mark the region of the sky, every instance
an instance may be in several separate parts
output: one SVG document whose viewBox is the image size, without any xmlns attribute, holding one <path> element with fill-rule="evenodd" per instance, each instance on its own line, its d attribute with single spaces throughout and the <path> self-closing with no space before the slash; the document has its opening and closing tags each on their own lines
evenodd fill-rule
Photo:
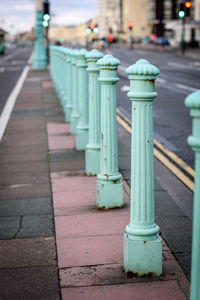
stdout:
<svg viewBox="0 0 200 300">
<path fill-rule="evenodd" d="M 34 0 L 0 0 L 0 27 L 6 30 L 11 33 L 15 34 L 21 32 L 28 31 L 34 26 L 35 20 Z M 98 6 L 99 0 L 49 0 L 51 9 L 51 13 L 52 17 L 51 22 L 52 24 L 61 25 L 74 25 L 79 24 L 90 19 L 95 16 L 98 12 Z"/>
</svg>

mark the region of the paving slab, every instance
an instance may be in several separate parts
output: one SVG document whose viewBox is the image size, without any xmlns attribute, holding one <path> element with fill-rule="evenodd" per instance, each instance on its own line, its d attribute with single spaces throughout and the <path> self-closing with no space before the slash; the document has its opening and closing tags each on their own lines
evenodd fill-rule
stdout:
<svg viewBox="0 0 200 300">
<path fill-rule="evenodd" d="M 0 189 L 0 200 L 11 199 L 15 199 L 32 198 L 47 197 L 51 197 L 50 183 L 31 184 L 27 183 L 28 184 L 16 184 L 8 186 L 1 186 Z"/>
<path fill-rule="evenodd" d="M 73 176 L 74 171 L 83 170 L 85 169 L 85 164 L 84 160 L 75 160 L 73 161 L 54 162 L 51 162 L 50 165 L 50 171 L 53 172 L 69 171 L 69 174 L 70 172 Z"/>
<path fill-rule="evenodd" d="M 23 155 L 16 153 L 14 154 L 13 152 L 12 154 L 0 153 L 0 163 L 4 163 L 21 162 L 27 162 L 46 161 L 47 157 L 45 152 L 40 152 L 36 153 L 32 152 L 30 153 L 24 153 Z"/>
<path fill-rule="evenodd" d="M 127 224 L 129 224 L 130 219 L 129 218 L 129 213 L 127 209 L 120 209 L 105 211 L 100 211 L 88 209 L 88 213 L 81 214 L 81 212 L 73 216 L 55 216 L 55 220 L 56 234 L 57 239 L 71 237 L 86 236 L 103 235 L 101 234 L 107 235 L 114 234 L 123 233 Z M 88 224 L 92 224 L 92 226 L 88 226 Z"/>
<path fill-rule="evenodd" d="M 75 136 L 49 136 L 49 150 L 69 149 L 74 149 L 76 145 L 76 143 Z"/>
<path fill-rule="evenodd" d="M 56 266 L 57 262 L 56 260 L 55 241 L 54 237 L 45 237 L 43 238 L 39 238 L 3 240 L 0 241 L 0 253 L 1 257 L 0 264 L 0 269 L 5 268 L 13 268 L 37 266 L 47 266 L 52 265 Z"/>
<path fill-rule="evenodd" d="M 25 216 L 21 217 L 20 227 L 16 235 L 16 238 L 25 238 L 42 237 L 46 237 L 53 236 L 54 234 L 54 230 L 53 215 L 51 214 L 44 214 L 42 215 L 37 215 Z"/>
<path fill-rule="evenodd" d="M 22 173 L 26 172 L 27 173 L 32 172 L 30 173 L 48 172 L 48 163 L 43 161 L 44 162 L 39 162 L 35 161 L 37 162 L 21 162 L 5 163 L 1 163 L 1 172 L 4 173 Z"/>
<path fill-rule="evenodd" d="M 84 166 L 85 164 L 84 160 L 85 158 L 85 152 L 83 151 L 79 151 L 75 152 L 74 150 L 68 150 L 66 151 L 51 151 L 49 154 L 49 160 L 52 162 L 58 162 L 71 161 L 73 162 L 77 160 L 83 160 Z"/>
<path fill-rule="evenodd" d="M 32 184 L 49 183 L 49 178 L 47 177 L 47 173 L 43 172 L 45 173 L 27 173 L 29 174 L 22 173 L 4 174 L 0 174 L 0 186 L 7 186 L 12 185 L 10 186 L 17 185 L 21 185 Z"/>
<path fill-rule="evenodd" d="M 61 289 L 62 296 L 62 300 L 100 300 L 98 299 L 105 300 L 125 300 L 123 299 L 130 300 L 140 300 L 142 299 L 147 300 L 151 299 L 158 300 L 182 300 L 187 299 L 183 292 L 176 281 L 164 281 L 162 282 L 145 282 L 133 284 L 129 284 L 100 286 L 85 287 L 67 288 Z"/>
<path fill-rule="evenodd" d="M 61 239 L 57 238 L 58 264 L 59 268 L 65 268 L 81 266 L 97 265 L 101 265 L 111 263 L 122 263 L 123 257 L 123 234 L 115 234 L 117 235 L 97 236 L 88 236 L 76 238 Z"/>
<path fill-rule="evenodd" d="M 52 213 L 52 202 L 51 198 L 28 198 L 28 199 L 8 200 L 0 200 L 0 217 L 13 216 L 18 216 L 42 214 L 47 214 Z"/>
<path fill-rule="evenodd" d="M 0 240 L 7 239 L 11 239 L 15 238 L 16 235 L 20 228 L 21 218 L 21 216 L 13 216 L 9 217 L 0 217 Z"/>
<path fill-rule="evenodd" d="M 47 131 L 49 135 L 61 134 L 70 133 L 70 124 L 61 124 L 57 123 L 59 124 L 51 123 L 49 122 L 47 125 Z"/>
<path fill-rule="evenodd" d="M 71 176 L 73 177 L 61 178 L 52 178 L 52 189 L 54 193 L 57 192 L 77 190 L 81 190 L 81 192 L 84 188 L 85 192 L 87 190 L 96 190 L 96 180 L 97 180 L 96 176 L 92 177 L 88 177 L 84 176 L 81 177 L 77 176 Z"/>
<path fill-rule="evenodd" d="M 40 299 L 45 300 L 60 300 L 59 288 L 58 283 L 57 276 L 57 272 L 55 266 L 44 266 L 40 267 L 36 267 L 5 269 L 0 269 L 0 299 L 15 300 L 30 299 L 36 300 Z"/>
</svg>

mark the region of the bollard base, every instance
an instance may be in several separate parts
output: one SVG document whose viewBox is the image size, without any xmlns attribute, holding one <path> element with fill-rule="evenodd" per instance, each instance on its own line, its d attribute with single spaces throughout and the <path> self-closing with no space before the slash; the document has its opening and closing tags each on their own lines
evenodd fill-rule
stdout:
<svg viewBox="0 0 200 300">
<path fill-rule="evenodd" d="M 126 273 L 132 273 L 139 277 L 150 275 L 155 276 L 160 276 L 162 273 L 162 243 L 161 239 L 158 235 L 157 238 L 153 240 L 141 240 L 132 239 L 130 237 L 128 233 L 124 233 L 124 269 Z"/>
<path fill-rule="evenodd" d="M 47 61 L 45 60 L 35 59 L 33 62 L 33 67 L 32 67 L 34 71 L 39 71 L 46 70 L 47 68 Z"/>
<path fill-rule="evenodd" d="M 68 104 L 65 109 L 65 120 L 68 124 L 70 121 L 71 116 L 72 112 L 72 106 L 68 106 Z"/>
<path fill-rule="evenodd" d="M 93 176 L 98 174 L 100 170 L 100 147 L 95 149 L 89 148 L 86 147 L 85 157 L 86 169 L 86 174 L 89 176 Z"/>
<path fill-rule="evenodd" d="M 85 150 L 86 148 L 87 143 L 88 145 L 88 128 L 83 128 L 77 127 L 77 131 L 76 132 L 77 136 L 76 141 L 76 149 L 79 150 Z"/>
<path fill-rule="evenodd" d="M 71 134 L 74 135 L 75 135 L 77 131 L 78 121 L 78 116 L 79 118 L 78 114 L 72 114 L 71 117 Z"/>
<path fill-rule="evenodd" d="M 111 181 L 97 180 L 97 202 L 96 204 L 98 209 L 108 209 L 120 207 L 123 207 L 123 185 L 121 181 L 120 180 L 116 181 L 116 180 Z"/>
</svg>

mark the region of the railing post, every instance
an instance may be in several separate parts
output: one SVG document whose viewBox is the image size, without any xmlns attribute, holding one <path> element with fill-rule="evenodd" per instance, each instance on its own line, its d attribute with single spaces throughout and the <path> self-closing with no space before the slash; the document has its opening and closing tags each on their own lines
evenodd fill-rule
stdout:
<svg viewBox="0 0 200 300">
<path fill-rule="evenodd" d="M 130 223 L 126 227 L 126 231 L 124 235 L 124 268 L 126 272 L 132 272 L 140 276 L 149 274 L 153 274 L 159 276 L 162 272 L 162 245 L 160 237 L 158 236 L 159 226 L 155 224 L 155 210 L 154 187 L 153 135 L 153 100 L 157 95 L 154 88 L 154 82 L 160 71 L 154 66 L 147 61 L 142 59 L 135 64 L 129 67 L 125 72 L 129 75 L 130 83 L 130 91 L 128 94 L 132 102 L 132 138 L 131 161 L 131 192 L 130 215 Z"/>
<path fill-rule="evenodd" d="M 100 75 L 99 80 L 101 83 L 101 139 L 100 162 L 100 171 L 98 175 L 97 186 L 97 207 L 101 209 L 106 209 L 123 206 L 123 185 L 121 181 L 121 175 L 118 170 L 118 156 L 117 133 L 116 108 L 116 83 L 118 82 L 117 73 L 117 68 L 120 63 L 120 61 L 109 54 L 98 60 L 97 64 L 100 68 Z"/>
<path fill-rule="evenodd" d="M 47 66 L 47 52 L 44 43 L 44 31 L 42 23 L 43 19 L 42 10 L 37 10 L 36 13 L 36 19 L 35 34 L 36 38 L 34 46 L 33 65 L 33 70 L 45 70 Z"/>
<path fill-rule="evenodd" d="M 85 157 L 86 165 L 86 171 L 87 175 L 97 175 L 100 170 L 100 131 L 101 121 L 100 117 L 101 113 L 100 96 L 100 84 L 98 80 L 99 74 L 99 68 L 96 63 L 100 59 L 104 56 L 102 53 L 94 49 L 88 53 L 86 57 L 88 62 L 88 68 L 87 70 L 89 74 L 89 140 L 86 146 L 86 153 Z"/>
<path fill-rule="evenodd" d="M 83 49 L 82 48 L 77 56 L 78 79 L 79 84 L 78 88 L 79 108 L 79 117 L 77 129 L 76 148 L 78 150 L 85 150 L 86 146 L 88 142 L 88 126 L 89 128 L 88 121 L 88 74 L 86 70 L 87 66 L 87 61 L 86 56 L 88 52 L 87 50 Z"/>
<path fill-rule="evenodd" d="M 77 128 L 79 115 L 78 104 L 78 85 L 79 87 L 78 78 L 78 73 L 77 60 L 77 56 L 79 52 L 80 51 L 76 49 L 72 51 L 72 93 L 73 105 L 71 117 L 71 134 L 75 136 Z"/>
<path fill-rule="evenodd" d="M 188 139 L 188 143 L 192 148 L 195 152 L 195 185 L 194 195 L 193 218 L 193 228 L 192 249 L 192 253 L 191 276 L 191 283 L 190 296 L 190 300 L 195 300 L 200 299 L 200 89 L 187 97 L 185 102 L 186 106 L 190 108 L 190 114 L 193 119 L 193 126 L 192 135 Z"/>
<path fill-rule="evenodd" d="M 70 119 L 72 111 L 72 66 L 71 62 L 72 56 L 71 57 L 72 51 L 72 49 L 68 49 L 68 53 L 66 61 L 66 79 L 67 95 L 65 111 L 65 118 L 66 122 L 70 122 Z"/>
</svg>

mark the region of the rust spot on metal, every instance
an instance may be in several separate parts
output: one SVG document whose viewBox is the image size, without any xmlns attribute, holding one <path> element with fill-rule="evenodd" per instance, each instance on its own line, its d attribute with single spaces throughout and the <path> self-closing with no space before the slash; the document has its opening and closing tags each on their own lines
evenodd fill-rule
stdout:
<svg viewBox="0 0 200 300">
<path fill-rule="evenodd" d="M 109 175 L 108 174 L 104 174 L 104 176 L 106 176 L 107 181 L 109 179 Z"/>
<path fill-rule="evenodd" d="M 103 132 L 101 135 L 101 142 L 103 146 Z"/>
<path fill-rule="evenodd" d="M 135 278 L 133 277 L 138 278 L 150 278 L 155 277 L 153 278 L 158 277 L 160 276 L 158 276 L 152 272 L 150 272 L 146 274 L 138 274 L 137 272 L 129 271 L 128 271 L 126 272 L 127 278 Z"/>
<path fill-rule="evenodd" d="M 136 107 L 134 107 L 133 109 L 135 112 L 136 108 Z"/>
<path fill-rule="evenodd" d="M 117 182 L 117 180 L 112 180 L 112 181 L 115 185 Z"/>
<path fill-rule="evenodd" d="M 96 207 L 98 211 L 99 210 L 106 210 L 115 209 L 119 209 L 124 207 L 123 203 L 122 205 L 118 206 L 108 207 L 103 206 L 101 207 Z"/>
<path fill-rule="evenodd" d="M 150 143 L 150 140 L 147 140 L 147 143 Z"/>
<path fill-rule="evenodd" d="M 146 242 L 148 241 L 144 241 L 144 244 L 148 243 Z"/>
</svg>

